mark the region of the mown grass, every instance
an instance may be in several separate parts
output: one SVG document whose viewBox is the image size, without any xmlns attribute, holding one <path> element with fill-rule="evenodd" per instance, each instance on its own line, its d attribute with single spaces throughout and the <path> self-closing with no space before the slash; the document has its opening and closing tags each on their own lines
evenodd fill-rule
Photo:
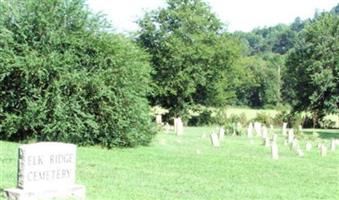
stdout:
<svg viewBox="0 0 339 200">
<path fill-rule="evenodd" d="M 78 147 L 77 158 L 77 182 L 86 186 L 88 199 L 108 200 L 113 199 L 202 199 L 294 199 L 336 199 L 339 195 L 339 149 L 335 152 L 329 152 L 326 157 L 320 157 L 319 153 L 315 147 L 303 157 L 296 156 L 288 147 L 283 145 L 283 139 L 280 135 L 278 142 L 280 154 L 280 160 L 272 160 L 270 156 L 270 149 L 261 145 L 261 140 L 256 138 L 254 144 L 250 144 L 245 136 L 226 136 L 219 149 L 212 147 L 209 139 L 206 135 L 214 129 L 206 126 L 198 128 L 185 128 L 185 135 L 179 136 L 163 133 L 158 135 L 150 146 L 131 149 L 103 149 L 99 147 Z M 0 189 L 15 187 L 16 183 L 17 148 L 19 144 L 0 141 Z M 339 132 L 337 131 L 330 136 L 337 136 Z M 329 137 L 322 141 L 329 143 Z M 304 140 L 300 143 L 304 148 Z"/>
</svg>

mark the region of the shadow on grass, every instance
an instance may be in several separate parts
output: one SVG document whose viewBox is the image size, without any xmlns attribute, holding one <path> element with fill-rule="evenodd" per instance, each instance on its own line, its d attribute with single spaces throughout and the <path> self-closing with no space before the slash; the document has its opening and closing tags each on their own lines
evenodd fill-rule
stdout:
<svg viewBox="0 0 339 200">
<path fill-rule="evenodd" d="M 0 200 L 2 198 L 6 199 L 6 197 L 5 190 L 2 188 L 0 188 Z"/>
<path fill-rule="evenodd" d="M 307 134 L 313 134 L 311 133 L 315 132 L 319 134 L 319 138 L 326 139 L 339 139 L 339 130 L 337 129 L 332 130 L 326 129 L 325 130 L 317 129 L 313 130 L 311 129 L 309 130 L 305 130 L 304 133 Z"/>
</svg>

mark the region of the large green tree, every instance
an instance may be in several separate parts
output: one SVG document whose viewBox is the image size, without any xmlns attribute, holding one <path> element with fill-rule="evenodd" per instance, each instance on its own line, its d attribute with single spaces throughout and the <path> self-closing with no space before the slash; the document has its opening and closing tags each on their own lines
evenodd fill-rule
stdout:
<svg viewBox="0 0 339 200">
<path fill-rule="evenodd" d="M 311 111 L 314 115 L 315 118 L 321 118 L 327 113 L 338 113 L 339 91 L 339 16 L 331 13 L 322 13 L 310 22 L 300 34 L 296 46 L 289 56 L 287 63 L 287 71 L 285 77 L 285 87 L 289 89 L 285 91 L 285 95 L 289 97 L 290 102 L 296 111 Z"/>
<path fill-rule="evenodd" d="M 216 16 L 211 11 L 209 6 L 201 0 L 167 0 L 167 7 L 146 14 L 139 22 L 141 28 L 137 39 L 140 45 L 144 47 L 151 54 L 151 60 L 154 70 L 153 76 L 154 84 L 154 92 L 150 99 L 153 104 L 158 104 L 171 109 L 172 113 L 176 114 L 182 110 L 186 105 L 197 103 L 208 105 L 220 105 L 235 97 L 233 88 L 236 80 L 236 75 L 233 63 L 239 57 L 242 46 L 240 42 L 234 39 L 229 35 L 224 33 L 224 26 Z"/>
<path fill-rule="evenodd" d="M 117 146 L 133 146 L 150 142 L 153 133 L 148 112 L 148 105 L 146 97 L 149 87 L 151 69 L 148 60 L 148 56 L 128 39 L 121 36 L 105 32 L 109 27 L 104 19 L 92 14 L 86 9 L 84 0 L 50 0 L 46 1 L 30 0 L 2 0 L 0 4 L 0 138 L 12 140 L 29 139 L 63 141 L 81 144 L 100 144 L 108 147 Z"/>
</svg>

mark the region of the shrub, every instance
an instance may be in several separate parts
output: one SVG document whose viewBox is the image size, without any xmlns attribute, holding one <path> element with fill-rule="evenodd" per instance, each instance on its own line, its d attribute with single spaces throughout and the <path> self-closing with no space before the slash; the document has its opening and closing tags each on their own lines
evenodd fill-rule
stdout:
<svg viewBox="0 0 339 200">
<path fill-rule="evenodd" d="M 188 114 L 186 114 L 188 121 L 188 125 L 195 126 L 209 125 L 216 124 L 217 108 L 203 106 L 201 105 L 194 105 L 196 106 L 192 106 L 185 112 Z"/>
<path fill-rule="evenodd" d="M 263 112 L 259 112 L 254 119 L 254 121 L 260 122 L 266 125 L 267 126 L 271 125 L 272 123 L 273 125 L 273 119 L 270 115 Z"/>
<path fill-rule="evenodd" d="M 100 144 L 107 147 L 120 146 L 132 146 L 149 143 L 155 132 L 151 125 L 148 104 L 145 97 L 149 89 L 150 73 L 151 69 L 148 63 L 148 56 L 128 39 L 121 36 L 103 32 L 109 28 L 102 18 L 93 15 L 85 8 L 83 0 L 71 0 L 67 1 L 59 0 L 42 1 L 30 0 L 5 0 L 0 2 L 0 71 L 0 139 L 19 140 L 30 138 L 47 141 L 62 141 L 86 145 Z"/>
</svg>

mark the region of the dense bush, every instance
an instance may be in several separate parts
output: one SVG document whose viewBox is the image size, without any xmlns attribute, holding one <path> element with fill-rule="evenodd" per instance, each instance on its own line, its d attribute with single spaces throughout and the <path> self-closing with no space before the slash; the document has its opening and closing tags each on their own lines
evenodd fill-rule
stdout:
<svg viewBox="0 0 339 200">
<path fill-rule="evenodd" d="M 216 121 L 217 113 L 218 109 L 213 107 L 208 107 L 200 105 L 194 105 L 187 109 L 187 110 L 184 115 L 188 122 L 187 123 L 188 125 L 195 126 L 210 125 L 218 123 Z"/>
<path fill-rule="evenodd" d="M 154 133 L 150 121 L 148 104 L 145 97 L 148 91 L 150 68 L 147 55 L 129 40 L 121 36 L 107 33 L 109 27 L 100 17 L 92 15 L 85 7 L 83 0 L 51 0 L 47 1 L 25 0 L 5 0 L 0 2 L 0 138 L 11 140 L 34 139 L 48 141 L 63 141 L 86 145 L 100 144 L 108 147 L 119 146 L 132 146 L 149 143 Z"/>
</svg>

